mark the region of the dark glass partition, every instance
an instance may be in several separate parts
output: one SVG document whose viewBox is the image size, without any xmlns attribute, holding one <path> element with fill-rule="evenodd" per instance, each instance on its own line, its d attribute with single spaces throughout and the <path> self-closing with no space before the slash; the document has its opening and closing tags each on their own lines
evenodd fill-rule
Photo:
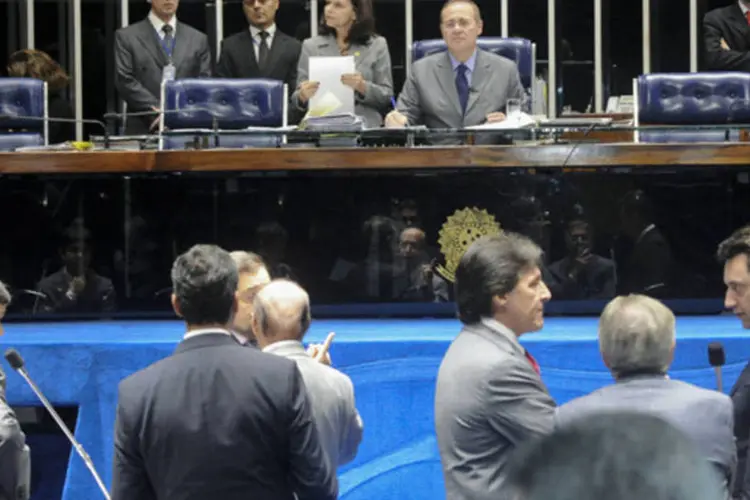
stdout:
<svg viewBox="0 0 750 500">
<path fill-rule="evenodd" d="M 545 249 L 545 278 L 553 292 L 552 314 L 595 313 L 616 293 L 641 292 L 674 301 L 679 312 L 719 312 L 723 293 L 720 267 L 712 256 L 719 241 L 750 218 L 748 170 L 702 167 L 673 169 L 663 174 L 632 169 L 624 173 L 562 173 L 558 170 L 515 170 L 463 169 L 435 172 L 394 171 L 387 174 L 380 172 L 257 173 L 197 175 L 65 177 L 5 177 L 0 185 L 4 242 L 0 250 L 0 278 L 13 287 L 12 317 L 38 317 L 52 313 L 66 317 L 169 316 L 169 270 L 174 257 L 196 243 L 216 243 L 227 249 L 257 251 L 267 260 L 273 275 L 294 278 L 307 288 L 319 314 L 409 315 L 452 314 L 451 247 L 498 228 L 526 233 Z"/>
</svg>

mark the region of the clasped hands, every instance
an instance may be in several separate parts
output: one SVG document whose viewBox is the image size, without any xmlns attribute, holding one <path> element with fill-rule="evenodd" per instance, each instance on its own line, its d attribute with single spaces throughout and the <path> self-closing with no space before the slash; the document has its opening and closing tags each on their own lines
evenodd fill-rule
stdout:
<svg viewBox="0 0 750 500">
<path fill-rule="evenodd" d="M 402 128 L 408 125 L 408 119 L 400 112 L 396 110 L 393 110 L 386 115 L 384 124 L 386 128 Z M 506 115 L 501 112 L 491 112 L 485 116 L 485 123 L 495 123 L 504 121 L 506 119 Z"/>
<path fill-rule="evenodd" d="M 350 73 L 341 75 L 341 83 L 351 88 L 361 94 L 365 94 L 366 90 L 366 81 L 361 73 Z M 319 90 L 320 82 L 307 80 L 301 83 L 298 87 L 299 94 L 299 99 L 301 103 L 307 103 L 315 94 Z"/>
</svg>

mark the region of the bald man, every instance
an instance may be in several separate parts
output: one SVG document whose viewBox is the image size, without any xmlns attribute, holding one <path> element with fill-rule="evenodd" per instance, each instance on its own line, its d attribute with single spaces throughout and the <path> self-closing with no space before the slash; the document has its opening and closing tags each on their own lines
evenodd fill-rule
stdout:
<svg viewBox="0 0 750 500">
<path fill-rule="evenodd" d="M 313 408 L 313 414 L 323 446 L 333 464 L 342 465 L 354 459 L 363 434 L 363 424 L 355 405 L 353 385 L 348 376 L 313 359 L 305 350 L 302 340 L 311 323 L 309 296 L 298 284 L 285 280 L 274 280 L 259 291 L 255 298 L 252 325 L 259 347 L 265 352 L 289 358 L 296 362 L 308 391 Z"/>
</svg>

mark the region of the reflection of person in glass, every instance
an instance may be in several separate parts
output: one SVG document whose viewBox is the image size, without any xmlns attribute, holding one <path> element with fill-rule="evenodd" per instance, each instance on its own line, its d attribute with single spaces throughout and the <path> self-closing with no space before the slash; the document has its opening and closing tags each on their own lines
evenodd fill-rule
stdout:
<svg viewBox="0 0 750 500">
<path fill-rule="evenodd" d="M 60 254 L 63 266 L 59 271 L 43 279 L 38 286 L 38 291 L 45 295 L 45 301 L 41 309 L 45 312 L 97 312 L 112 311 L 115 306 L 115 293 L 112 281 L 99 275 L 90 267 L 91 255 L 91 250 L 86 240 L 80 239 L 67 240 L 61 250 Z"/>
<path fill-rule="evenodd" d="M 610 298 L 615 295 L 615 266 L 613 261 L 592 253 L 593 236 L 589 223 L 583 220 L 573 220 L 568 223 L 566 234 L 566 244 L 568 255 L 562 259 L 550 265 L 548 269 L 551 276 L 549 286 L 554 297 L 560 299 L 585 299 Z"/>
</svg>

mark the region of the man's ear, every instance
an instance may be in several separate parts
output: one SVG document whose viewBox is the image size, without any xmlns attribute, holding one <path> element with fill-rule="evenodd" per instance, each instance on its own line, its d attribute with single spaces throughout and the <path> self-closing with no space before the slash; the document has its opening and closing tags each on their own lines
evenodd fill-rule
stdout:
<svg viewBox="0 0 750 500">
<path fill-rule="evenodd" d="M 181 312 L 177 298 L 175 294 L 171 294 L 171 301 L 172 307 L 176 315 L 181 318 L 183 317 Z"/>
<path fill-rule="evenodd" d="M 500 311 L 504 310 L 507 304 L 508 300 L 507 295 L 501 296 L 497 295 L 492 297 L 492 311 L 494 312 L 499 310 Z"/>
</svg>

